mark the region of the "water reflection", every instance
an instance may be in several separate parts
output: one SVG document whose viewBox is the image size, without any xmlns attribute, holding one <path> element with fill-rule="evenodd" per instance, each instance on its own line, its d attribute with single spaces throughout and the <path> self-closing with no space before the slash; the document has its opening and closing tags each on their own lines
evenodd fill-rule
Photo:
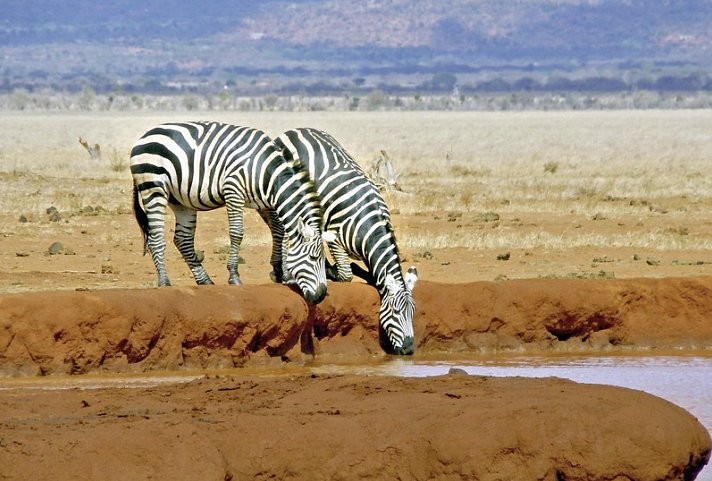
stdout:
<svg viewBox="0 0 712 481">
<path fill-rule="evenodd" d="M 88 374 L 79 376 L 33 377 L 11 378 L 0 378 L 0 393 L 4 391 L 25 390 L 58 391 L 73 389 L 97 389 L 120 388 L 143 388 L 166 385 L 185 383 L 204 376 L 203 373 L 169 374 L 159 373 L 123 374 L 104 373 L 100 374 Z"/>
</svg>

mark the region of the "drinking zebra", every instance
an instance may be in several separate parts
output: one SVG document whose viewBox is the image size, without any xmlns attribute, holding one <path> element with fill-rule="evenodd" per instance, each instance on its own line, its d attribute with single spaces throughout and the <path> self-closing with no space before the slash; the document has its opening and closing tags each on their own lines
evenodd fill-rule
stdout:
<svg viewBox="0 0 712 481">
<path fill-rule="evenodd" d="M 318 194 L 324 210 L 324 230 L 335 234 L 335 239 L 327 242 L 336 265 L 332 266 L 327 262 L 327 278 L 339 281 L 350 281 L 355 273 L 377 288 L 381 301 L 379 316 L 381 328 L 381 342 L 385 350 L 397 354 L 412 354 L 415 348 L 412 321 L 415 310 L 412 290 L 417 280 L 417 270 L 412 266 L 404 276 L 401 269 L 399 253 L 389 211 L 378 189 L 356 162 L 333 137 L 322 131 L 306 128 L 284 132 L 275 141 L 286 159 L 297 161 L 307 168 L 316 185 Z M 274 278 L 278 281 L 284 276 L 289 277 L 288 267 L 283 269 L 280 263 L 282 246 L 278 223 L 272 219 L 271 227 L 274 236 L 272 261 Z M 349 263 L 349 257 L 365 262 L 366 270 L 354 263 Z"/>
<path fill-rule="evenodd" d="M 133 200 L 135 216 L 144 236 L 144 254 L 150 250 L 157 273 L 159 286 L 170 286 L 164 263 L 165 244 L 164 231 L 166 207 L 171 206 L 176 220 L 174 242 L 199 284 L 213 284 L 195 252 L 194 239 L 198 212 L 226 206 L 229 223 L 230 248 L 227 263 L 230 284 L 241 284 L 238 272 L 238 254 L 243 237 L 243 211 L 245 206 L 259 210 L 263 216 L 271 215 L 283 228 L 285 251 L 284 262 L 308 302 L 319 303 L 326 294 L 325 263 L 321 229 L 321 207 L 314 186 L 305 170 L 296 162 L 285 160 L 281 152 L 264 132 L 256 129 L 213 122 L 164 123 L 146 132 L 137 142 L 131 152 L 131 169 L 134 186 Z"/>
</svg>

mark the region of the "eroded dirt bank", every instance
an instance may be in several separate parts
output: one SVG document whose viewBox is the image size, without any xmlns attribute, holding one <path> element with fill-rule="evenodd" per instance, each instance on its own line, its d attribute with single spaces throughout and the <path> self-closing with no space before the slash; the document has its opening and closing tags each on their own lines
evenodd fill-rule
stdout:
<svg viewBox="0 0 712 481">
<path fill-rule="evenodd" d="M 381 355 L 378 339 L 378 295 L 369 285 L 357 284 L 330 284 L 328 299 L 311 311 L 303 300 L 287 287 L 277 285 L 181 287 L 157 289 L 38 292 L 0 296 L 0 373 L 7 375 L 28 375 L 82 373 L 98 370 L 131 371 L 238 366 L 250 363 L 297 361 L 313 357 Z M 416 288 L 417 314 L 415 324 L 418 353 L 489 352 L 540 350 L 596 352 L 622 348 L 680 348 L 709 349 L 712 344 L 712 277 L 606 280 L 520 280 L 458 284 L 420 283 Z"/>
<path fill-rule="evenodd" d="M 578 384 L 560 379 L 489 378 L 452 373 L 446 376 L 423 379 L 351 376 L 212 377 L 185 384 L 136 389 L 73 390 L 58 392 L 17 390 L 3 392 L 0 398 L 0 478 L 48 480 L 102 479 L 247 480 L 265 479 L 418 480 L 476 479 L 605 480 L 617 479 L 656 480 L 691 480 L 710 457 L 710 436 L 689 413 L 655 396 L 622 388 Z"/>
</svg>

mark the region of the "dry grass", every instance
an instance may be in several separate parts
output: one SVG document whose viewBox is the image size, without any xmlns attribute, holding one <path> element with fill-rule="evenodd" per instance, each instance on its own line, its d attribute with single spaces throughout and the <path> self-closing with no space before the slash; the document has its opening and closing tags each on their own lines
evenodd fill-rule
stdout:
<svg viewBox="0 0 712 481">
<path fill-rule="evenodd" d="M 50 204 L 62 211 L 75 212 L 90 204 L 121 213 L 130 210 L 130 177 L 126 163 L 132 143 L 146 130 L 160 121 L 208 118 L 259 127 L 274 135 L 292 127 L 311 126 L 328 130 L 367 168 L 381 149 L 386 150 L 402 173 L 401 184 L 410 193 L 387 198 L 393 210 L 408 215 L 459 211 L 472 222 L 453 232 L 428 232 L 396 225 L 402 245 L 409 248 L 434 247 L 504 248 L 540 246 L 558 248 L 585 245 L 709 249 L 712 245 L 712 176 L 707 175 L 712 157 L 712 111 L 624 111 L 620 112 L 492 113 L 389 112 L 242 113 L 175 114 L 68 113 L 46 114 L 0 113 L 0 183 L 0 222 L 15 222 L 20 214 L 39 219 Z M 77 140 L 79 136 L 100 144 L 105 157 L 102 162 L 91 161 Z M 596 217 L 624 225 L 620 230 L 589 229 L 585 222 Z M 502 222 L 483 230 L 475 215 L 490 211 L 502 216 Z M 546 219 L 570 215 L 573 228 L 560 231 L 548 226 Z M 519 218 L 534 225 L 528 230 L 509 229 Z M 267 233 L 260 232 L 259 244 L 270 241 Z M 689 229 L 689 235 L 679 235 L 679 228 Z"/>
<path fill-rule="evenodd" d="M 511 233 L 471 231 L 421 234 L 414 233 L 407 237 L 406 245 L 412 249 L 436 249 L 441 248 L 464 247 L 475 249 L 504 249 L 508 248 L 531 249 L 535 248 L 554 249 L 564 249 L 584 247 L 635 248 L 645 249 L 655 245 L 661 250 L 705 250 L 712 249 L 712 238 L 699 239 L 685 238 L 674 233 L 656 232 L 612 234 L 606 235 L 600 234 L 579 232 L 574 234 L 566 233 L 558 234 L 541 230 L 536 232 L 522 233 L 515 232 Z"/>
</svg>

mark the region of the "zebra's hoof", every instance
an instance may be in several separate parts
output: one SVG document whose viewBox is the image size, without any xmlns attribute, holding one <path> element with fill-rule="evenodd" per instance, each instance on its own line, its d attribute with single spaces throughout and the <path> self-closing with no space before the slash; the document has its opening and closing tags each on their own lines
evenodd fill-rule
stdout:
<svg viewBox="0 0 712 481">
<path fill-rule="evenodd" d="M 234 285 L 242 285 L 242 283 L 240 279 L 235 277 L 236 278 L 230 278 L 229 280 L 229 284 Z"/>
</svg>

